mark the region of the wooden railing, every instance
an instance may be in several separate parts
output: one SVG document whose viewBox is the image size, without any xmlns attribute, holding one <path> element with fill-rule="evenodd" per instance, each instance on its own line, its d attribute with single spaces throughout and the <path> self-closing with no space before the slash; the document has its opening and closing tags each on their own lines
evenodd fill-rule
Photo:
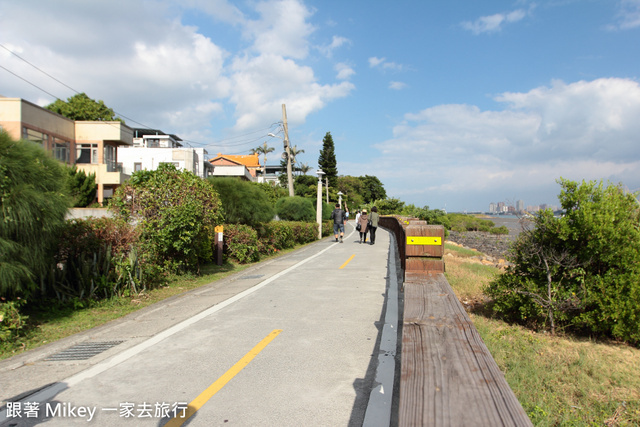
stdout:
<svg viewBox="0 0 640 427">
<path fill-rule="evenodd" d="M 398 423 L 402 426 L 527 426 L 532 425 L 461 304 L 444 276 L 444 228 L 411 218 L 391 217 L 381 217 L 379 225 L 395 233 L 404 274 L 404 314 L 402 324 L 401 366 Z"/>
</svg>

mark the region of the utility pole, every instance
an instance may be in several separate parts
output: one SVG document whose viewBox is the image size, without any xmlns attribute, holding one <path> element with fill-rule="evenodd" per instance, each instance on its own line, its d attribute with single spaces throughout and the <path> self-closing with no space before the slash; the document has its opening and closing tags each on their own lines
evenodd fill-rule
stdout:
<svg viewBox="0 0 640 427">
<path fill-rule="evenodd" d="M 284 146 L 286 155 L 287 167 L 287 178 L 289 194 L 290 198 L 294 196 L 294 190 L 292 173 L 291 156 L 289 140 L 288 135 L 288 128 L 286 112 L 286 108 L 285 104 L 282 104 L 283 123 L 284 137 Z"/>
<path fill-rule="evenodd" d="M 329 189 L 328 178 L 329 177 L 325 176 L 326 190 L 326 202 L 328 205 L 329 201 Z"/>
</svg>

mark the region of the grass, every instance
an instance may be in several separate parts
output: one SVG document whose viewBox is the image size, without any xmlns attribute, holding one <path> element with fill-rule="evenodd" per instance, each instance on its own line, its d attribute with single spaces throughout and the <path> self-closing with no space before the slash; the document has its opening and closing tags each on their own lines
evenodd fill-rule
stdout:
<svg viewBox="0 0 640 427">
<path fill-rule="evenodd" d="M 618 426 L 640 426 L 640 349 L 617 343 L 593 341 L 569 336 L 553 336 L 537 333 L 516 325 L 474 314 L 469 315 L 498 365 L 504 373 L 507 381 L 535 426 L 582 426 L 595 425 Z M 496 268 L 474 263 L 468 251 L 447 244 L 446 253 L 452 254 L 446 258 L 447 279 L 460 300 L 486 301 L 481 289 L 500 271 Z"/>
<path fill-rule="evenodd" d="M 208 265 L 202 268 L 200 276 L 188 275 L 170 277 L 166 285 L 131 297 L 116 297 L 109 299 L 94 301 L 77 301 L 67 304 L 51 304 L 44 307 L 32 307 L 23 314 L 28 316 L 27 323 L 19 339 L 9 342 L 0 342 L 0 360 L 60 339 L 101 325 L 150 305 L 221 279 L 231 274 L 244 270 L 254 264 L 242 264 L 226 263 L 222 266 Z M 293 250 L 282 250 L 277 255 L 263 258 L 261 262 L 292 251 Z"/>
</svg>

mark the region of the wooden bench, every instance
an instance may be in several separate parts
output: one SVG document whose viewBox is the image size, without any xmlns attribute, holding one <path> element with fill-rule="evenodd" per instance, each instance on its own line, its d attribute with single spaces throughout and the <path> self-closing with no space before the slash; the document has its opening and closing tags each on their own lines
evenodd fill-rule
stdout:
<svg viewBox="0 0 640 427">
<path fill-rule="evenodd" d="M 381 226 L 390 229 L 396 236 L 405 273 L 404 292 L 404 313 L 402 327 L 401 370 L 399 390 L 398 422 L 400 426 L 532 426 L 530 421 L 446 279 L 444 275 L 444 238 L 440 248 L 416 248 L 406 242 L 416 235 L 428 237 L 441 232 L 444 237 L 444 229 L 434 232 L 434 227 L 407 218 L 381 217 Z M 419 243 L 425 240 L 413 239 Z M 424 257 L 418 261 L 414 257 Z M 415 270 L 421 266 L 423 270 Z"/>
</svg>

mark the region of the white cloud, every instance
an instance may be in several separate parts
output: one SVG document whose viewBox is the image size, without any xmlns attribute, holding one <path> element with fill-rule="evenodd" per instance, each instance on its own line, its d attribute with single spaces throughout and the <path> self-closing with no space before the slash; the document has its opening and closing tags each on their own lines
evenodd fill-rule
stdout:
<svg viewBox="0 0 640 427">
<path fill-rule="evenodd" d="M 299 0 L 269 0 L 250 4 L 244 12 L 226 0 L 153 1 L 95 0 L 91 2 L 33 0 L 29 2 L 4 2 L 0 11 L 0 31 L 3 37 L 3 44 L 77 90 L 103 101 L 121 115 L 132 117 L 138 122 L 130 125 L 156 127 L 188 138 L 190 134 L 211 139 L 211 121 L 226 122 L 229 129 L 246 129 L 251 126 L 265 126 L 278 119 L 282 103 L 287 103 L 291 122 L 304 122 L 307 116 L 335 99 L 346 96 L 353 91 L 354 85 L 346 81 L 320 83 L 311 68 L 300 63 L 309 55 L 309 38 L 316 28 L 308 22 L 314 12 Z M 216 21 L 214 29 L 227 23 L 247 49 L 231 53 L 221 46 L 228 40 L 208 38 L 196 27 L 183 24 L 181 15 L 187 10 Z M 5 66 L 22 77 L 64 100 L 75 93 L 0 48 L 0 58 Z M 0 95 L 21 97 L 44 105 L 54 100 L 39 90 L 14 78 L 0 78 Z M 355 73 L 349 66 L 340 63 L 336 68 L 338 80 L 346 80 Z M 334 37 L 328 49 L 336 49 L 350 42 L 345 38 Z"/>
<path fill-rule="evenodd" d="M 280 105 L 284 103 L 291 114 L 287 116 L 290 122 L 304 122 L 307 115 L 320 109 L 328 102 L 334 99 L 346 96 L 354 89 L 353 83 L 345 82 L 334 84 L 321 85 L 317 83 L 312 69 L 305 66 L 299 66 L 292 60 L 273 55 L 262 55 L 254 58 L 245 57 L 235 60 L 233 66 L 233 75 L 234 85 L 231 100 L 236 106 L 236 129 L 245 129 L 269 122 L 269 118 L 274 116 L 273 111 L 280 111 Z"/>
<path fill-rule="evenodd" d="M 353 76 L 354 74 L 355 76 L 355 70 L 347 64 L 343 63 L 337 63 L 334 68 L 338 72 L 337 77 L 340 80 L 347 80 Z"/>
<path fill-rule="evenodd" d="M 403 65 L 388 61 L 384 58 L 370 57 L 368 60 L 370 68 L 380 68 L 386 70 L 401 71 L 405 69 Z"/>
<path fill-rule="evenodd" d="M 393 90 L 401 90 L 407 87 L 407 84 L 403 82 L 393 81 L 391 81 L 389 85 L 389 88 Z"/>
<path fill-rule="evenodd" d="M 640 133 L 640 85 L 633 80 L 611 78 L 567 84 L 557 81 L 549 87 L 540 87 L 525 93 L 504 93 L 495 98 L 507 107 L 500 111 L 482 111 L 478 107 L 466 105 L 442 105 L 405 115 L 405 120 L 394 128 L 394 138 L 376 146 L 383 154 L 387 165 L 403 165 L 403 168 L 383 169 L 380 173 L 390 192 L 406 200 L 428 196 L 444 199 L 454 194 L 459 198 L 476 201 L 469 206 L 487 205 L 498 187 L 504 193 L 513 192 L 515 196 L 529 190 L 554 187 L 557 178 L 622 181 L 631 188 L 640 187 L 640 151 L 637 147 L 637 137 Z M 413 185 L 407 185 L 406 176 L 411 176 Z M 501 194 L 494 197 L 506 197 L 512 194 Z"/>
<path fill-rule="evenodd" d="M 273 0 L 260 2 L 256 5 L 256 9 L 260 15 L 260 19 L 249 22 L 245 25 L 245 31 L 248 37 L 254 40 L 253 50 L 259 54 L 275 55 L 297 59 L 302 59 L 307 57 L 309 49 L 308 37 L 315 31 L 315 27 L 306 21 L 313 13 L 299 0 Z"/>
<path fill-rule="evenodd" d="M 617 6 L 618 11 L 615 24 L 609 26 L 608 28 L 612 30 L 628 30 L 640 27 L 640 0 L 619 0 Z"/>
<path fill-rule="evenodd" d="M 461 24 L 463 28 L 476 34 L 495 32 L 501 31 L 505 24 L 515 23 L 522 20 L 530 13 L 523 9 L 518 9 L 513 11 L 505 13 L 500 13 L 492 15 L 480 17 L 476 21 L 472 22 L 466 21 Z"/>
<path fill-rule="evenodd" d="M 342 46 L 351 44 L 350 40 L 346 38 L 338 36 L 333 36 L 332 41 L 328 46 L 321 46 L 317 48 L 321 53 L 327 57 L 332 57 L 334 51 Z"/>
</svg>

